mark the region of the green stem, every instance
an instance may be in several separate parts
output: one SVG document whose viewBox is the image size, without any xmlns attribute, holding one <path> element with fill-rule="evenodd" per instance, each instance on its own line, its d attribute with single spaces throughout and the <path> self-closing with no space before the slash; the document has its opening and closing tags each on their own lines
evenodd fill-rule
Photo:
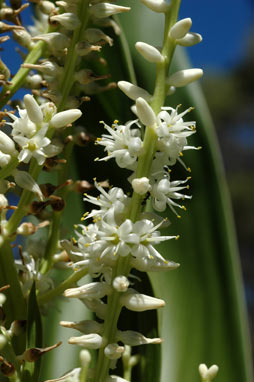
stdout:
<svg viewBox="0 0 254 382">
<path fill-rule="evenodd" d="M 39 305 L 42 305 L 50 301 L 54 298 L 57 297 L 63 293 L 66 289 L 70 287 L 77 282 L 88 273 L 87 269 L 82 269 L 78 271 L 77 271 L 72 274 L 65 280 L 57 286 L 57 287 L 42 295 L 38 296 L 37 300 Z"/>
<path fill-rule="evenodd" d="M 0 174 L 0 179 L 4 179 L 11 175 L 12 171 L 18 166 L 19 162 L 17 158 L 18 157 L 13 157 L 8 164 L 2 168 L 1 167 Z"/>
</svg>

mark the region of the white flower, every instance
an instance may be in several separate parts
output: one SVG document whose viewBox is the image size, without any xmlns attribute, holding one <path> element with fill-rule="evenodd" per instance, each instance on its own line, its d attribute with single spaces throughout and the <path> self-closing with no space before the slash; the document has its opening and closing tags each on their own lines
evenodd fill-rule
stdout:
<svg viewBox="0 0 254 382">
<path fill-rule="evenodd" d="M 174 207 L 178 207 L 185 210 L 185 207 L 173 201 L 172 199 L 191 199 L 191 196 L 182 194 L 182 193 L 178 192 L 189 187 L 181 185 L 184 184 L 190 179 L 188 177 L 186 180 L 180 181 L 171 181 L 168 179 L 162 179 L 158 182 L 153 185 L 151 191 L 153 208 L 158 211 L 165 211 L 167 204 L 175 214 L 179 216 L 176 211 Z"/>
<path fill-rule="evenodd" d="M 121 188 L 113 187 L 107 193 L 100 184 L 95 181 L 95 187 L 100 191 L 100 195 L 97 198 L 86 194 L 84 200 L 95 205 L 101 209 L 92 210 L 92 212 L 88 214 L 85 214 L 83 220 L 87 218 L 95 217 L 101 219 L 105 214 L 110 213 L 114 215 L 120 215 L 125 211 L 128 200 L 127 196 Z"/>
<path fill-rule="evenodd" d="M 142 148 L 142 141 L 139 135 L 139 130 L 131 128 L 133 124 L 138 122 L 135 120 L 129 122 L 125 125 L 121 125 L 115 124 L 111 127 L 105 124 L 104 126 L 110 135 L 103 134 L 102 138 L 98 138 L 97 143 L 100 145 L 105 146 L 105 151 L 108 151 L 108 156 L 99 160 L 108 160 L 114 157 L 119 167 L 124 168 L 128 168 L 132 169 L 136 163 L 138 156 L 141 152 Z"/>
<path fill-rule="evenodd" d="M 18 158 L 20 162 L 28 163 L 33 156 L 36 159 L 39 165 L 42 165 L 47 157 L 53 155 L 50 155 L 50 144 L 51 142 L 49 138 L 45 137 L 47 130 L 47 126 L 42 127 L 37 133 L 30 138 L 24 137 L 26 136 L 18 135 L 14 136 L 14 139 L 19 145 L 22 149 L 19 154 Z"/>
</svg>

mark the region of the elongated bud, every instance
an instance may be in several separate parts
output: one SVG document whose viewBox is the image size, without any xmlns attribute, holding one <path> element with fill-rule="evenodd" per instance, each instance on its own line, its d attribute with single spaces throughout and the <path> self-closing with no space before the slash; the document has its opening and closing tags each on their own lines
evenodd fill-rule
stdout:
<svg viewBox="0 0 254 382">
<path fill-rule="evenodd" d="M 25 30 L 13 30 L 13 36 L 14 40 L 20 44 L 28 49 L 30 49 L 34 43 L 32 41 L 31 35 Z"/>
<path fill-rule="evenodd" d="M 25 351 L 21 356 L 19 356 L 21 360 L 24 360 L 28 362 L 34 362 L 38 360 L 42 355 L 58 347 L 62 344 L 62 342 L 58 342 L 57 344 L 48 347 L 42 348 L 30 348 L 26 350 Z"/>
<path fill-rule="evenodd" d="M 74 30 L 80 26 L 80 24 L 81 24 L 79 19 L 78 16 L 73 13 L 61 13 L 63 14 L 55 15 L 50 17 L 50 21 L 55 21 L 62 25 L 62 26 L 68 30 Z"/>
<path fill-rule="evenodd" d="M 75 344 L 78 345 L 83 346 L 89 349 L 98 349 L 104 346 L 105 346 L 105 339 L 103 339 L 103 337 L 98 334 L 94 333 L 95 334 L 82 335 L 84 336 L 76 337 L 71 337 L 68 342 L 71 344 Z"/>
<path fill-rule="evenodd" d="M 82 112 L 78 109 L 71 109 L 69 110 L 63 111 L 58 113 L 53 116 L 50 122 L 50 125 L 55 128 L 59 128 L 64 127 L 76 121 L 82 114 Z"/>
<path fill-rule="evenodd" d="M 47 75 L 52 76 L 57 76 L 62 73 L 62 68 L 58 65 L 57 64 L 50 61 L 46 61 L 40 64 L 32 64 L 26 63 L 22 64 L 22 67 L 25 68 L 34 69 L 39 71 Z"/>
<path fill-rule="evenodd" d="M 154 112 L 150 105 L 142 98 L 140 96 L 136 101 L 136 108 L 138 117 L 142 123 L 146 126 L 152 126 L 154 125 L 156 121 L 156 117 Z"/>
<path fill-rule="evenodd" d="M 179 71 L 171 75 L 167 80 L 167 84 L 173 86 L 177 87 L 181 87 L 189 84 L 192 82 L 197 80 L 201 78 L 203 74 L 203 70 L 202 69 L 194 68 L 192 69 L 188 69 Z"/>
<path fill-rule="evenodd" d="M 105 18 L 120 13 L 129 11 L 132 8 L 128 7 L 120 6 L 114 4 L 106 3 L 101 3 L 93 5 L 89 9 L 91 15 L 97 18 Z"/>
<path fill-rule="evenodd" d="M 120 346 L 116 343 L 111 343 L 106 346 L 104 350 L 104 353 L 107 358 L 112 360 L 119 359 L 122 355 L 124 351 L 124 347 L 122 346 Z"/>
<path fill-rule="evenodd" d="M 40 124 L 43 120 L 43 115 L 42 111 L 40 107 L 32 95 L 28 94 L 27 93 L 24 97 L 24 102 L 27 112 L 29 119 L 36 124 Z"/>
<path fill-rule="evenodd" d="M 50 32 L 52 33 L 43 34 L 33 37 L 32 40 L 37 41 L 42 41 L 46 42 L 49 46 L 52 52 L 56 52 L 60 50 L 62 50 L 68 47 L 70 42 L 70 39 L 65 35 L 59 32 Z"/>
<path fill-rule="evenodd" d="M 60 325 L 64 327 L 76 329 L 85 334 L 90 334 L 95 333 L 99 334 L 102 333 L 103 329 L 103 324 L 101 324 L 95 321 L 91 320 L 83 320 L 85 321 L 76 322 L 60 321 Z"/>
<path fill-rule="evenodd" d="M 117 334 L 117 339 L 121 341 L 125 344 L 131 346 L 135 346 L 149 344 L 159 344 L 163 341 L 159 338 L 155 338 L 151 339 L 152 338 L 147 338 L 143 335 L 141 333 L 129 330 L 125 331 L 118 331 Z"/>
<path fill-rule="evenodd" d="M 192 23 L 192 22 L 191 18 L 187 18 L 180 20 L 174 24 L 171 28 L 169 32 L 169 37 L 173 39 L 180 39 L 184 37 L 189 31 L 191 27 Z"/>
<path fill-rule="evenodd" d="M 136 193 L 140 195 L 144 195 L 150 190 L 151 186 L 149 182 L 149 179 L 145 177 L 141 177 L 143 178 L 136 178 L 132 180 L 132 185 L 133 189 Z"/>
<path fill-rule="evenodd" d="M 146 90 L 131 83 L 126 81 L 119 81 L 117 84 L 119 88 L 126 96 L 135 101 L 136 99 L 140 97 L 146 100 L 147 101 L 149 101 L 152 97 Z"/>
<path fill-rule="evenodd" d="M 180 264 L 172 261 L 154 261 L 156 260 L 146 258 L 146 259 L 133 258 L 131 261 L 131 265 L 138 270 L 144 272 L 150 272 L 174 270 L 180 266 Z"/>
<path fill-rule="evenodd" d="M 124 292 L 128 289 L 129 285 L 129 281 L 127 277 L 125 276 L 117 276 L 113 281 L 113 285 L 114 289 L 118 291 L 119 292 Z"/>
<path fill-rule="evenodd" d="M 99 299 L 104 297 L 104 296 L 112 293 L 112 288 L 108 285 L 106 283 L 100 282 L 94 282 L 92 283 L 86 284 L 81 286 L 81 287 L 76 288 L 72 288 L 65 290 L 64 295 L 65 297 L 78 298 L 94 298 Z"/>
<path fill-rule="evenodd" d="M 124 294 L 120 297 L 120 301 L 123 306 L 130 310 L 140 312 L 159 308 L 165 306 L 165 301 L 157 298 L 142 294 L 139 293 L 133 290 L 134 291 L 129 291 Z"/>
<path fill-rule="evenodd" d="M 158 49 L 157 49 L 153 46 L 143 42 L 137 42 L 135 45 L 136 50 L 148 61 L 156 64 L 161 63 L 164 61 L 164 57 L 161 54 Z"/>
<path fill-rule="evenodd" d="M 79 357 L 80 357 L 80 362 L 82 367 L 87 368 L 89 365 L 91 361 L 91 355 L 89 351 L 85 349 L 81 350 Z"/>
<path fill-rule="evenodd" d="M 23 188 L 36 194 L 41 201 L 45 200 L 39 186 L 38 185 L 29 173 L 25 171 L 20 171 L 16 169 L 12 172 L 15 182 L 19 187 Z"/>
<path fill-rule="evenodd" d="M 202 36 L 200 34 L 191 32 L 189 33 L 187 33 L 183 38 L 176 40 L 177 44 L 182 46 L 189 47 L 197 44 L 201 42 L 202 40 Z"/>
<path fill-rule="evenodd" d="M 153 11 L 159 13 L 165 13 L 169 10 L 170 6 L 170 4 L 164 0 L 141 0 L 143 4 Z"/>
<path fill-rule="evenodd" d="M 55 5 L 50 1 L 44 0 L 40 2 L 39 3 L 39 8 L 41 11 L 43 13 L 48 15 L 56 9 Z"/>
<path fill-rule="evenodd" d="M 111 47 L 113 44 L 113 39 L 106 35 L 104 32 L 97 28 L 87 28 L 85 32 L 84 37 L 88 42 L 92 44 L 100 41 L 102 40 L 106 41 Z"/>
<path fill-rule="evenodd" d="M 17 155 L 17 151 L 15 148 L 15 144 L 13 140 L 6 134 L 2 131 L 0 129 L 0 151 L 5 154 L 13 155 Z"/>
</svg>

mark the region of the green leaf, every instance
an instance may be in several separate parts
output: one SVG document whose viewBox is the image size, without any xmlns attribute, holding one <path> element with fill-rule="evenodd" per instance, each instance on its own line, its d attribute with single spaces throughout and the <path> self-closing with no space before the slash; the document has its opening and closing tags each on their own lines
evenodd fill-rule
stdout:
<svg viewBox="0 0 254 382">
<path fill-rule="evenodd" d="M 42 347 L 42 327 L 41 316 L 37 302 L 36 293 L 36 286 L 34 282 L 29 295 L 28 304 L 27 336 L 26 349 L 38 347 Z M 22 375 L 22 381 L 31 382 L 38 382 L 39 378 L 40 370 L 41 359 L 40 358 L 35 362 L 25 362 Z"/>
</svg>

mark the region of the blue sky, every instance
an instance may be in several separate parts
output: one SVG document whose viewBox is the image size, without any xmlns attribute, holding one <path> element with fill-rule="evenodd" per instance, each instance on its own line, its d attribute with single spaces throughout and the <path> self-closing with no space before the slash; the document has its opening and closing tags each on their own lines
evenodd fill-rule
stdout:
<svg viewBox="0 0 254 382">
<path fill-rule="evenodd" d="M 192 31 L 200 33 L 203 37 L 204 43 L 191 48 L 188 53 L 194 66 L 199 66 L 214 70 L 225 69 L 234 65 L 241 60 L 246 50 L 247 40 L 250 33 L 251 17 L 251 8 L 252 0 L 183 0 L 181 5 L 180 16 L 182 18 L 191 16 L 193 22 Z"/>
</svg>

